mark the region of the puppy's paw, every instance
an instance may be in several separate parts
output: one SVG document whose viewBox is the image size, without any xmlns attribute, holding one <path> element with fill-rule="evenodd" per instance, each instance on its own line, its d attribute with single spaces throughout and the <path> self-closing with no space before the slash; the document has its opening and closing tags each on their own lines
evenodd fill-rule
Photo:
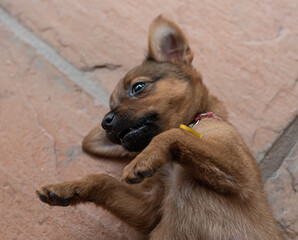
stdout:
<svg viewBox="0 0 298 240">
<path fill-rule="evenodd" d="M 77 184 L 65 182 L 67 183 L 53 184 L 47 185 L 43 187 L 36 191 L 36 193 L 40 200 L 43 202 L 53 206 L 66 206 L 73 205 L 81 201 L 82 201 L 82 197 L 80 195 L 80 187 L 75 185 Z"/>
<path fill-rule="evenodd" d="M 162 156 L 161 156 L 156 153 L 148 155 L 142 153 L 123 169 L 122 181 L 132 184 L 136 183 L 140 183 L 144 178 L 148 178 L 153 176 L 160 167 L 164 164 L 166 159 L 162 158 Z"/>
</svg>

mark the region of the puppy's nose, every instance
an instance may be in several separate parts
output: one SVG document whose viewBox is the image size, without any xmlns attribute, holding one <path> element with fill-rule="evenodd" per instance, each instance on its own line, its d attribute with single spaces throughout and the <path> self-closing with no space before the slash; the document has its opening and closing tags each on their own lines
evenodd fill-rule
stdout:
<svg viewBox="0 0 298 240">
<path fill-rule="evenodd" d="M 106 115 L 102 121 L 101 126 L 102 124 L 103 129 L 107 130 L 111 130 L 111 129 L 113 125 L 113 121 L 115 116 L 113 113 L 110 113 L 106 114 Z"/>
</svg>

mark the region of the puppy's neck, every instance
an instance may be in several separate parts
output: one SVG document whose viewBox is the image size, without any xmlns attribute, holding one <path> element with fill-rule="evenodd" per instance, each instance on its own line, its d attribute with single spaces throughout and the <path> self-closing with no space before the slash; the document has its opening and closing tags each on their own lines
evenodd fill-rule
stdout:
<svg viewBox="0 0 298 240">
<path fill-rule="evenodd" d="M 206 107 L 205 108 L 204 112 L 212 112 L 214 113 L 221 118 L 225 120 L 227 120 L 228 116 L 228 113 L 223 103 L 214 96 L 210 94 L 208 94 Z"/>
<path fill-rule="evenodd" d="M 193 67 L 191 76 L 192 75 L 194 91 L 192 107 L 190 108 L 193 113 L 193 117 L 198 114 L 204 113 L 207 112 L 212 112 L 218 116 L 225 120 L 227 120 L 228 116 L 228 113 L 223 103 L 216 97 L 209 93 L 209 92 L 207 88 L 203 83 L 201 74 L 196 70 Z M 195 109 L 192 108 L 195 107 Z"/>
</svg>

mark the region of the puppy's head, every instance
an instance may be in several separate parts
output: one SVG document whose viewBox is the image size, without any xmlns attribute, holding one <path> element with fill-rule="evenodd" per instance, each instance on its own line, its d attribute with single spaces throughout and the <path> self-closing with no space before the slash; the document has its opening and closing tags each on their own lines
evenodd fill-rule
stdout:
<svg viewBox="0 0 298 240">
<path fill-rule="evenodd" d="M 101 124 L 102 128 L 98 127 L 89 133 L 89 135 L 84 139 L 83 146 L 85 150 L 99 155 L 112 157 L 119 156 L 126 156 L 131 152 L 140 152 L 149 144 L 152 138 L 158 134 L 171 128 L 178 127 L 182 123 L 187 124 L 191 122 L 196 113 L 205 109 L 208 104 L 206 100 L 208 93 L 202 82 L 199 74 L 191 65 L 193 54 L 183 33 L 175 24 L 159 15 L 152 23 L 149 30 L 148 53 L 147 57 L 142 64 L 129 71 L 118 84 L 111 96 L 110 101 L 110 112 L 106 114 Z"/>
<path fill-rule="evenodd" d="M 120 144 L 127 150 L 137 152 L 143 150 L 149 143 L 154 136 L 170 128 L 178 127 L 181 122 L 190 121 L 188 100 L 193 91 L 192 85 L 190 82 L 191 77 L 182 68 L 179 64 L 160 62 L 150 60 L 137 67 L 132 70 L 121 80 L 111 96 L 110 106 L 111 110 L 104 118 L 101 125 L 106 131 L 108 137 L 113 143 Z"/>
</svg>

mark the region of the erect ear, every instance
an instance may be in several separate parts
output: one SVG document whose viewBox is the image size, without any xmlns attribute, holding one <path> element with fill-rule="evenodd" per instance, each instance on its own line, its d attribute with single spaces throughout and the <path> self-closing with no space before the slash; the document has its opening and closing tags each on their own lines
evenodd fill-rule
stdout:
<svg viewBox="0 0 298 240">
<path fill-rule="evenodd" d="M 148 54 L 148 59 L 152 59 L 160 62 L 164 62 L 171 61 L 171 62 L 180 61 L 190 64 L 193 58 L 193 54 L 189 47 L 188 42 L 185 36 L 178 26 L 172 22 L 160 15 L 153 21 L 150 27 L 149 32 L 149 39 L 148 43 L 149 47 Z"/>
<path fill-rule="evenodd" d="M 103 157 L 116 158 L 125 158 L 123 157 L 129 158 L 133 158 L 138 154 L 136 153 L 132 153 L 126 150 L 120 145 L 113 143 L 107 138 L 105 130 L 99 125 L 89 132 L 89 134 L 85 137 L 83 141 L 82 146 L 84 150 L 85 151 L 89 153 Z"/>
</svg>

